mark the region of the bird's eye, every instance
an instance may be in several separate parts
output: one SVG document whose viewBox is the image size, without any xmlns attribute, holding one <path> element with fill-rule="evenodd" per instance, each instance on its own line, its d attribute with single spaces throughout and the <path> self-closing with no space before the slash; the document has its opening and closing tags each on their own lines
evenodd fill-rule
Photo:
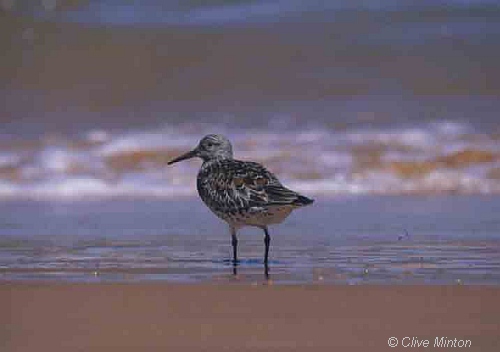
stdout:
<svg viewBox="0 0 500 352">
<path fill-rule="evenodd" d="M 209 142 L 205 145 L 208 145 L 206 146 L 210 148 L 213 147 L 214 144 L 211 142 Z"/>
</svg>

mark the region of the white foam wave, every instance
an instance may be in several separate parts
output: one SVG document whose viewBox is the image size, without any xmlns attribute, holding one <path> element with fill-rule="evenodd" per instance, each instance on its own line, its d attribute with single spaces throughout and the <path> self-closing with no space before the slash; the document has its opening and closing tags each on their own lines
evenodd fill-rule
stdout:
<svg viewBox="0 0 500 352">
<path fill-rule="evenodd" d="M 77 177 L 68 179 L 36 183 L 37 184 L 22 185 L 5 182 L 0 182 L 0 198 L 17 198 L 40 199 L 72 199 L 76 200 L 80 199 L 116 197 L 154 197 L 173 198 L 181 196 L 194 196 L 193 187 L 164 185 L 144 184 L 131 183 L 126 180 L 115 183 L 110 183 L 103 180 L 86 177 Z"/>
<path fill-rule="evenodd" d="M 425 124 L 409 128 L 362 129 L 342 131 L 313 129 L 300 131 L 239 131 L 223 130 L 234 142 L 234 149 L 237 159 L 259 161 L 276 174 L 288 185 L 300 191 L 316 194 L 359 193 L 454 192 L 477 193 L 500 193 L 500 183 L 497 176 L 500 162 L 497 157 L 489 161 L 490 156 L 500 152 L 500 147 L 494 135 L 476 134 L 465 124 L 445 122 Z M 20 197 L 27 196 L 65 198 L 122 196 L 149 196 L 172 197 L 196 194 L 195 180 L 200 161 L 180 163 L 172 167 L 165 166 L 161 153 L 179 153 L 192 149 L 204 131 L 194 129 L 178 130 L 167 126 L 153 131 L 131 131 L 124 133 L 110 133 L 101 130 L 91 131 L 83 135 L 83 141 L 52 141 L 29 144 L 18 151 L 0 151 L 0 197 Z M 147 153 L 138 156 L 133 153 L 143 151 L 155 151 L 151 156 Z M 464 156 L 469 158 L 461 165 L 457 160 Z M 452 164 L 440 162 L 451 156 Z M 474 160 L 476 149 L 482 159 Z"/>
<path fill-rule="evenodd" d="M 97 153 L 103 156 L 110 156 L 116 154 L 146 150 L 157 150 L 177 148 L 193 148 L 193 142 L 199 137 L 193 135 L 191 139 L 189 135 L 181 135 L 167 131 L 147 131 L 145 132 L 138 132 L 125 134 L 116 136 L 100 147 L 97 151 Z"/>
</svg>

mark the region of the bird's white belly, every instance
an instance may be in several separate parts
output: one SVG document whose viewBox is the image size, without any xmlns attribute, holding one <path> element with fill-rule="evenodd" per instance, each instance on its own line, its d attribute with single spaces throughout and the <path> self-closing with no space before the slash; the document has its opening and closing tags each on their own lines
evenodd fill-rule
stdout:
<svg viewBox="0 0 500 352">
<path fill-rule="evenodd" d="M 294 207 L 287 205 L 283 206 L 259 207 L 250 208 L 247 212 L 232 214 L 215 212 L 217 216 L 228 222 L 230 226 L 238 228 L 245 226 L 256 226 L 258 227 L 281 223 L 292 211 Z"/>
</svg>

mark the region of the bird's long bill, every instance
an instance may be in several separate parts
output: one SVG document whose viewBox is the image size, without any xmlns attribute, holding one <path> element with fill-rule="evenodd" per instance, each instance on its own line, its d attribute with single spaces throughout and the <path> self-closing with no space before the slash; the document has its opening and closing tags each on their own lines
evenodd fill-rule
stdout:
<svg viewBox="0 0 500 352">
<path fill-rule="evenodd" d="M 192 150 L 176 158 L 175 158 L 167 163 L 169 165 L 173 164 L 177 162 L 195 157 L 197 153 L 196 150 Z"/>
</svg>

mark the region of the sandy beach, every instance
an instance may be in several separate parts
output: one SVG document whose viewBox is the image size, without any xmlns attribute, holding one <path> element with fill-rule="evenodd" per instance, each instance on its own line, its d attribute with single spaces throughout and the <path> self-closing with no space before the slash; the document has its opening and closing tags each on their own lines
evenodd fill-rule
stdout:
<svg viewBox="0 0 500 352">
<path fill-rule="evenodd" d="M 0 339 L 3 351 L 152 351 L 178 350 L 231 351 L 251 350 L 274 351 L 304 350 L 311 351 L 370 351 L 405 350 L 401 345 L 411 343 L 411 338 L 421 341 L 429 340 L 428 349 L 454 350 L 458 348 L 434 348 L 435 337 L 470 341 L 469 351 L 497 351 L 500 343 L 500 307 L 498 303 L 499 287 L 439 286 L 340 286 L 300 285 L 294 286 L 236 285 L 116 284 L 81 284 L 1 283 L 0 288 Z M 389 337 L 398 338 L 399 346 L 393 349 L 388 347 Z"/>
</svg>

